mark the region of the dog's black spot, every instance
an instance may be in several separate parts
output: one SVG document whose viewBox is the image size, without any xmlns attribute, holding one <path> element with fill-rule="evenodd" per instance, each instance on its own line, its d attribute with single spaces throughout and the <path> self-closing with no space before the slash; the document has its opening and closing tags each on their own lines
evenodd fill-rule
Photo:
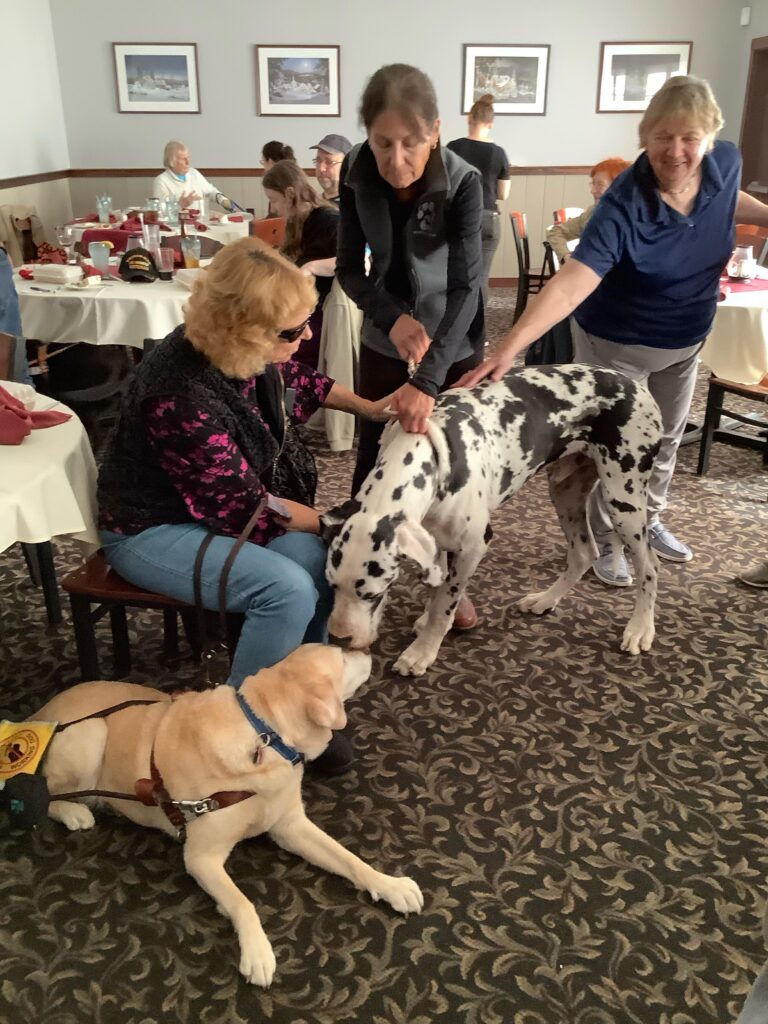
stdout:
<svg viewBox="0 0 768 1024">
<path fill-rule="evenodd" d="M 405 519 L 405 514 L 402 512 L 398 512 L 392 515 L 387 514 L 379 519 L 371 536 L 374 552 L 378 552 L 382 545 L 389 546 L 393 544 L 395 527 Z"/>
<path fill-rule="evenodd" d="M 424 461 L 421 466 L 421 470 L 425 476 L 430 476 L 433 472 L 434 468 L 432 463 L 428 461 Z"/>
<path fill-rule="evenodd" d="M 347 529 L 342 532 L 341 538 L 344 543 L 348 542 L 350 537 L 350 531 Z"/>
<path fill-rule="evenodd" d="M 374 474 L 374 478 L 377 480 L 381 480 L 383 476 L 383 472 L 382 468 L 379 468 L 375 470 Z"/>
<path fill-rule="evenodd" d="M 407 452 L 403 460 L 403 464 L 406 466 L 410 465 L 414 457 L 412 452 Z"/>
<path fill-rule="evenodd" d="M 384 574 L 384 570 L 379 562 L 375 560 L 371 560 L 367 562 L 367 570 L 370 576 L 375 577 L 379 577 Z"/>
<path fill-rule="evenodd" d="M 331 553 L 330 557 L 332 566 L 337 569 L 341 563 L 342 559 L 342 553 L 340 548 L 336 547 Z"/>
<path fill-rule="evenodd" d="M 484 535 L 484 541 L 486 545 L 489 544 L 493 536 L 493 531 L 489 522 L 485 528 Z"/>
<path fill-rule="evenodd" d="M 356 591 L 362 596 L 366 586 L 366 580 L 361 578 L 361 579 L 356 580 L 354 586 Z"/>
<path fill-rule="evenodd" d="M 403 491 L 403 486 L 398 486 L 393 490 L 392 495 L 392 500 L 395 502 L 399 501 L 402 497 Z"/>
</svg>

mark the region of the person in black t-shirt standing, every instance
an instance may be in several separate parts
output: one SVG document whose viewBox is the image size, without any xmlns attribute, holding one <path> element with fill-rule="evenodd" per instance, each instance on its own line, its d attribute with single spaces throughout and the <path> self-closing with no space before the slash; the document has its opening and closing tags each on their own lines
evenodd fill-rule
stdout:
<svg viewBox="0 0 768 1024">
<path fill-rule="evenodd" d="M 449 142 L 447 147 L 481 172 L 483 191 L 483 221 L 482 228 L 483 280 L 482 289 L 483 299 L 487 304 L 489 275 L 492 260 L 500 239 L 500 218 L 496 200 L 505 200 L 509 194 L 510 186 L 509 161 L 503 149 L 489 140 L 494 120 L 493 95 L 487 94 L 478 99 L 473 105 L 468 116 L 468 137 Z"/>
</svg>

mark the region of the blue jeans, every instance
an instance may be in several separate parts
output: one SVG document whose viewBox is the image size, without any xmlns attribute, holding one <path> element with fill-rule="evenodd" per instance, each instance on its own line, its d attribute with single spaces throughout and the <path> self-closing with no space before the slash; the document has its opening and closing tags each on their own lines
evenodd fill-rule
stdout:
<svg viewBox="0 0 768 1024">
<path fill-rule="evenodd" d="M 228 682 L 238 687 L 245 677 L 278 662 L 303 642 L 327 642 L 327 621 L 333 604 L 333 593 L 325 578 L 326 546 L 317 535 L 290 531 L 264 547 L 246 542 L 238 553 L 229 575 L 226 594 L 226 611 L 244 613 L 245 618 Z M 133 536 L 101 531 L 101 539 L 107 561 L 123 578 L 137 586 L 194 604 L 193 568 L 197 551 L 208 531 L 202 526 L 190 523 L 153 527 Z M 218 610 L 218 585 L 223 565 L 235 541 L 231 537 L 216 536 L 206 551 L 201 576 L 203 605 L 207 609 Z"/>
</svg>

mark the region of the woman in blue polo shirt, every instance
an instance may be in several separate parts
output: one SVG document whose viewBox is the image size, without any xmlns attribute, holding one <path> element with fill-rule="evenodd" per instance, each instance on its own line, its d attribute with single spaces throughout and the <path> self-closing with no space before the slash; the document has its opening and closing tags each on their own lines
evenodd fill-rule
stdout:
<svg viewBox="0 0 768 1024">
<path fill-rule="evenodd" d="M 660 407 L 664 429 L 662 444 L 648 487 L 648 541 L 660 557 L 682 563 L 692 559 L 692 551 L 660 522 L 696 380 L 697 353 L 710 330 L 716 309 L 719 277 L 733 249 L 735 222 L 768 225 L 768 206 L 739 191 L 741 159 L 734 145 L 714 140 L 724 121 L 708 83 L 687 75 L 669 79 L 650 102 L 638 129 L 643 151 L 635 163 L 615 180 L 595 211 L 572 257 L 532 302 L 492 356 L 458 383 L 469 386 L 490 375 L 496 381 L 511 367 L 517 355 L 552 326 L 574 311 L 574 361 L 612 368 L 646 384 Z M 628 586 L 632 581 L 623 552 L 614 572 L 611 525 L 599 487 L 590 501 L 590 524 L 600 552 L 592 567 L 600 580 L 611 585 Z"/>
</svg>

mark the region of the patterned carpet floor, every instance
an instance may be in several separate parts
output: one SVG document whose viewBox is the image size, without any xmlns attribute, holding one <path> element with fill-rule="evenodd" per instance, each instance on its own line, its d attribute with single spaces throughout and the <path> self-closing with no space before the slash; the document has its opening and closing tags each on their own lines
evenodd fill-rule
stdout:
<svg viewBox="0 0 768 1024">
<path fill-rule="evenodd" d="M 735 584 L 733 575 L 766 555 L 768 478 L 758 454 L 716 444 L 707 477 L 695 477 L 697 444 L 682 448 L 666 523 L 696 550 L 691 564 L 661 566 L 655 646 L 649 654 L 630 659 L 618 649 L 633 597 L 586 577 L 553 614 L 539 619 L 517 613 L 518 598 L 551 582 L 565 554 L 543 477 L 531 482 L 494 516 L 495 540 L 471 587 L 482 621 L 473 633 L 448 637 L 435 667 L 421 680 L 400 679 L 390 669 L 421 609 L 424 593 L 409 572 L 398 582 L 375 653 L 374 676 L 347 706 L 359 755 L 354 770 L 339 780 L 306 779 L 303 793 L 310 818 L 382 871 L 414 876 L 425 894 L 424 912 L 407 918 L 261 839 L 240 844 L 228 862 L 229 872 L 257 908 L 277 954 L 277 976 L 269 992 L 247 985 L 237 971 L 237 941 L 228 922 L 184 871 L 180 846 L 104 811 L 90 832 L 71 834 L 52 821 L 33 833 L 11 831 L 0 821 L 0 1021 L 93 1024 L 332 1024 L 725 1024 L 734 1020 L 765 955 L 760 930 L 768 871 L 768 593 Z M 42 597 L 29 580 L 20 552 L 11 550 L 0 561 L 2 707 L 20 719 L 79 678 L 71 622 L 46 629 Z M 161 619 L 150 611 L 132 616 L 133 681 L 173 686 L 196 678 L 191 662 L 173 673 L 161 666 Z M 321 508 L 347 496 L 353 456 L 321 454 Z M 490 311 L 492 338 L 510 321 L 511 293 L 494 291 Z M 77 564 L 79 554 L 65 541 L 57 549 L 58 570 Z M 694 408 L 700 413 L 706 381 L 702 373 Z"/>
</svg>

